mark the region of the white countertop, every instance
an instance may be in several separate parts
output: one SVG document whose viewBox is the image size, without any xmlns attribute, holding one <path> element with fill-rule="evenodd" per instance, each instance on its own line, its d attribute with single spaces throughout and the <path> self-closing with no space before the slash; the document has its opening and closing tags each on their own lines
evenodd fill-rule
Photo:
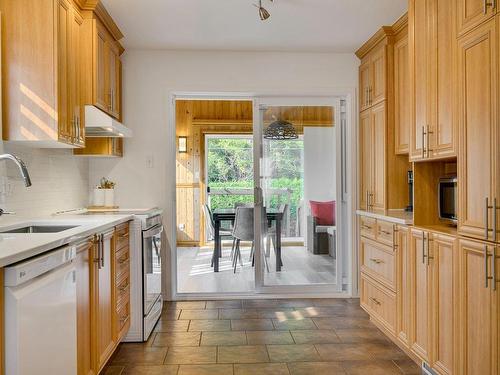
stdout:
<svg viewBox="0 0 500 375">
<path fill-rule="evenodd" d="M 398 210 L 397 208 L 392 210 L 374 210 L 372 211 L 358 210 L 355 212 L 359 215 L 369 217 L 386 221 L 391 222 L 396 224 L 409 225 L 413 225 L 413 213 L 405 211 L 402 209 Z"/>
<path fill-rule="evenodd" d="M 75 243 L 83 240 L 90 235 L 103 231 L 130 220 L 133 220 L 134 216 L 130 214 L 121 214 L 117 213 L 116 215 L 95 215 L 89 216 L 77 215 L 49 216 L 37 218 L 27 218 L 12 216 L 4 216 L 0 217 L 0 231 L 8 230 L 35 224 L 36 225 L 54 225 L 75 226 L 77 227 L 55 233 L 0 233 L 0 267 L 6 266 L 70 243 Z"/>
</svg>

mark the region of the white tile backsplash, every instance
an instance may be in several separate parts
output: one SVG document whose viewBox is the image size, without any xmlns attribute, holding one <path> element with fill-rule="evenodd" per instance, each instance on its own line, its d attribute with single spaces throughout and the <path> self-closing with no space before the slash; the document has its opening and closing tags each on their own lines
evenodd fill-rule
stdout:
<svg viewBox="0 0 500 375">
<path fill-rule="evenodd" d="M 3 142 L 3 152 L 13 154 L 19 157 L 26 163 L 32 182 L 32 187 L 26 188 L 18 170 L 14 163 L 7 161 L 0 161 L 0 207 L 8 211 L 13 211 L 20 215 L 36 216 L 50 214 L 59 211 L 77 208 L 86 207 L 88 203 L 89 165 L 87 158 L 74 156 L 70 149 L 38 149 L 25 147 L 20 145 Z"/>
</svg>

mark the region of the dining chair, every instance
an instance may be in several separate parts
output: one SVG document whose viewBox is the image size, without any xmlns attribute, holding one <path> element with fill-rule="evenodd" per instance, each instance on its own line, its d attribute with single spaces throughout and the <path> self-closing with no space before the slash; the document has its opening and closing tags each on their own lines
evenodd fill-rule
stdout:
<svg viewBox="0 0 500 375">
<path fill-rule="evenodd" d="M 203 208 L 205 219 L 205 227 L 208 234 L 208 240 L 215 240 L 215 223 L 213 219 L 213 215 L 211 209 L 206 203 Z M 219 235 L 222 241 L 223 238 L 233 238 L 232 248 L 231 252 L 235 251 L 234 250 L 235 244 L 236 239 L 232 236 L 232 232 L 230 229 L 220 228 L 219 231 Z M 211 266 L 213 266 L 215 254 L 215 245 L 214 250 L 211 262 Z"/>
<path fill-rule="evenodd" d="M 243 267 L 240 245 L 241 241 L 251 241 L 251 254 L 250 259 L 254 267 L 255 259 L 254 214 L 254 207 L 241 207 L 241 206 L 236 209 L 234 229 L 233 230 L 233 236 L 236 240 L 235 253 L 233 259 L 234 274 L 236 272 L 238 260 Z M 269 273 L 269 267 L 266 256 L 264 257 L 266 269 Z M 265 207 L 263 210 L 263 220 L 267 221 L 266 216 Z M 267 237 L 267 231 L 263 231 L 262 235 Z M 267 225 L 263 226 L 267 228 Z"/>
<path fill-rule="evenodd" d="M 272 242 L 274 253 L 275 251 L 275 256 L 278 262 L 277 256 L 276 249 L 275 237 L 276 239 L 276 227 L 274 226 L 270 226 L 272 227 L 268 228 L 266 246 L 266 250 L 265 257 L 268 258 L 270 257 L 270 252 L 271 242 Z M 278 209 L 278 212 L 283 216 L 285 216 L 286 211 L 288 208 L 288 204 L 281 204 Z M 281 259 L 281 266 L 283 266 L 283 262 Z M 283 223 L 283 221 L 280 222 Z"/>
</svg>

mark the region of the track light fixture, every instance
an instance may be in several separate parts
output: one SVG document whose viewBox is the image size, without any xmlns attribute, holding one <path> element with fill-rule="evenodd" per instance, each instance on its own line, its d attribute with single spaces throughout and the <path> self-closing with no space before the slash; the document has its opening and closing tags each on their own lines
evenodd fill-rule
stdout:
<svg viewBox="0 0 500 375">
<path fill-rule="evenodd" d="M 262 6 L 262 0 L 259 0 L 259 4 L 253 4 L 258 8 L 259 12 L 259 16 L 262 21 L 264 21 L 270 18 L 270 14 L 267 9 Z M 271 2 L 273 2 L 273 0 L 268 0 Z"/>
</svg>

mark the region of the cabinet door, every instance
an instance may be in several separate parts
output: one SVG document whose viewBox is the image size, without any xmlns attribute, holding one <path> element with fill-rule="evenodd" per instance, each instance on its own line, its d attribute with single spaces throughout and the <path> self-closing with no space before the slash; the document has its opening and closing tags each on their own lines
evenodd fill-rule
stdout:
<svg viewBox="0 0 500 375">
<path fill-rule="evenodd" d="M 108 112 L 114 117 L 118 119 L 119 117 L 119 97 L 120 93 L 119 91 L 120 69 L 121 68 L 118 48 L 112 40 L 108 40 L 106 44 L 107 66 L 107 87 L 109 91 L 108 94 Z"/>
<path fill-rule="evenodd" d="M 71 35 L 70 62 L 69 107 L 69 111 L 72 121 L 71 131 L 74 145 L 84 146 L 85 142 L 84 133 L 84 122 L 82 119 L 83 110 L 81 104 L 81 31 L 83 20 L 77 11 L 74 8 L 71 13 Z"/>
<path fill-rule="evenodd" d="M 373 165 L 372 180 L 373 178 L 372 189 L 371 204 L 372 208 L 381 209 L 386 209 L 386 143 L 386 111 L 385 102 L 383 102 L 371 108 L 371 113 L 373 132 L 373 137 L 372 141 L 373 147 Z"/>
<path fill-rule="evenodd" d="M 424 134 L 428 126 L 427 113 L 428 115 L 428 70 L 429 66 L 428 47 L 428 16 L 429 0 L 410 0 L 409 5 L 409 41 L 410 63 L 410 76 L 411 104 L 413 115 L 411 119 L 410 146 L 410 160 L 414 161 L 427 158 L 424 149 Z"/>
<path fill-rule="evenodd" d="M 423 360 L 429 361 L 430 335 L 430 322 L 429 318 L 430 300 L 430 279 L 429 270 L 426 257 L 428 250 L 428 246 L 427 239 L 428 233 L 413 228 L 410 233 L 411 259 L 411 322 L 410 349 Z"/>
<path fill-rule="evenodd" d="M 360 208 L 368 210 L 369 208 L 369 195 L 372 189 L 372 182 L 373 160 L 372 154 L 373 144 L 373 130 L 371 122 L 371 110 L 367 110 L 360 113 L 360 126 L 359 130 L 360 134 L 360 189 Z"/>
<path fill-rule="evenodd" d="M 458 31 L 459 35 L 462 35 L 484 22 L 494 15 L 497 11 L 498 4 L 498 0 L 457 0 L 457 17 Z"/>
<path fill-rule="evenodd" d="M 95 39 L 95 52 L 94 50 L 95 58 L 95 72 L 94 77 L 95 81 L 94 86 L 94 105 L 104 111 L 108 112 L 108 97 L 107 99 L 108 90 L 106 80 L 106 48 L 107 32 L 102 24 L 98 21 L 96 21 L 96 29 L 94 37 Z"/>
<path fill-rule="evenodd" d="M 92 287 L 91 279 L 93 281 L 94 274 L 93 242 L 90 240 L 77 247 L 77 256 L 75 262 L 76 271 L 77 303 L 77 349 L 78 375 L 91 375 L 95 374 L 92 356 L 92 342 L 91 338 L 92 326 Z"/>
<path fill-rule="evenodd" d="M 105 236 L 101 248 L 100 253 L 101 261 L 97 268 L 97 278 L 96 282 L 97 290 L 96 322 L 97 326 L 96 333 L 97 368 L 101 369 L 112 354 L 115 346 L 113 330 L 113 314 L 114 316 L 112 283 L 114 282 L 111 264 L 111 257 L 113 253 L 112 246 L 111 236 Z"/>
<path fill-rule="evenodd" d="M 397 279 L 396 289 L 397 303 L 397 336 L 399 340 L 405 347 L 409 348 L 410 317 L 411 315 L 411 294 L 410 283 L 411 279 L 410 268 L 410 254 L 409 231 L 408 227 L 402 226 L 398 226 L 396 230 L 396 243 Z"/>
<path fill-rule="evenodd" d="M 486 264 L 492 264 L 484 261 L 486 252 L 491 256 L 492 246 L 485 243 L 467 240 L 459 240 L 460 284 L 459 288 L 460 296 L 460 319 L 459 324 L 462 334 L 460 339 L 461 345 L 460 366 L 463 375 L 488 374 L 498 374 L 498 327 L 499 323 L 498 314 L 498 291 L 493 291 L 490 281 L 486 287 L 485 277 L 491 273 L 491 265 L 486 270 Z"/>
<path fill-rule="evenodd" d="M 71 14 L 71 4 L 66 0 L 57 0 L 57 63 L 58 95 L 58 137 L 60 141 L 67 143 L 72 143 L 72 122 L 73 124 L 72 114 L 68 112 L 70 107 L 69 100 L 70 68 L 70 55 L 69 51 L 70 47 Z"/>
<path fill-rule="evenodd" d="M 409 103 L 410 99 L 409 78 L 409 59 L 408 38 L 406 36 L 394 45 L 394 85 L 395 107 L 395 154 L 408 154 L 409 149 L 410 115 L 410 107 Z"/>
<path fill-rule="evenodd" d="M 443 235 L 431 235 L 430 258 L 430 271 L 432 275 L 432 323 L 433 321 L 431 360 L 433 368 L 438 370 L 442 374 L 454 374 L 454 344 L 457 340 L 454 330 L 455 320 L 455 312 L 456 300 L 454 294 L 454 270 L 456 263 L 455 257 L 456 249 L 456 238 Z"/>
<path fill-rule="evenodd" d="M 363 59 L 359 68 L 359 83 L 360 91 L 359 95 L 360 99 L 360 110 L 362 111 L 369 108 L 369 91 L 371 78 L 371 68 L 369 56 Z"/>
<path fill-rule="evenodd" d="M 384 45 L 379 47 L 370 54 L 371 58 L 371 84 L 369 90 L 369 99 L 370 105 L 374 105 L 386 99 L 386 46 Z"/>
<path fill-rule="evenodd" d="M 461 149 L 459 154 L 458 185 L 459 204 L 458 229 L 461 234 L 482 239 L 492 238 L 492 230 L 486 235 L 486 219 L 484 215 L 488 215 L 489 229 L 492 222 L 492 210 L 486 209 L 486 199 L 492 200 L 496 186 L 494 171 L 496 160 L 495 150 L 496 146 L 496 132 L 498 117 L 497 91 L 498 87 L 498 68 L 497 41 L 495 21 L 491 20 L 459 40 L 458 45 L 458 88 L 459 114 L 458 118 Z"/>
<path fill-rule="evenodd" d="M 429 6 L 431 26 L 429 32 L 429 47 L 428 54 L 431 58 L 429 84 L 429 114 L 428 157 L 435 159 L 456 156 L 456 137 L 455 122 L 453 118 L 454 110 L 453 102 L 454 88 L 454 76 L 456 39 L 454 19 L 450 15 L 454 14 L 454 0 L 432 0 Z"/>
</svg>

